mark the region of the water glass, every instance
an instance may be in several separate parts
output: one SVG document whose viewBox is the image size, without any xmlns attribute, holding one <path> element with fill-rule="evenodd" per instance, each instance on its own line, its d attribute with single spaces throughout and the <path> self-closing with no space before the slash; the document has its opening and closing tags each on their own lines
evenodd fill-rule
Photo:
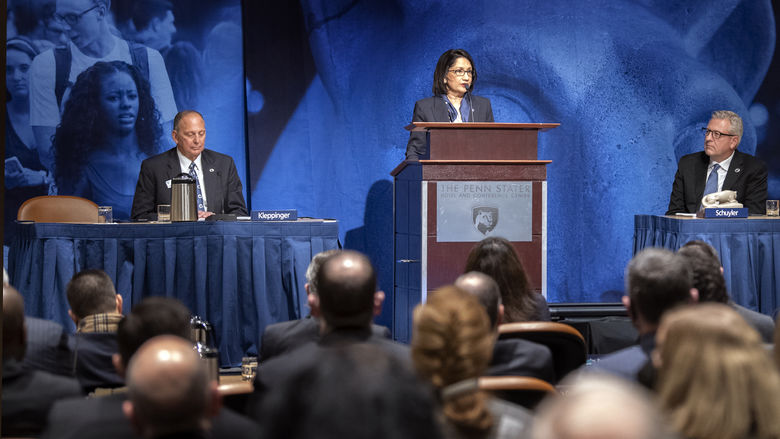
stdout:
<svg viewBox="0 0 780 439">
<path fill-rule="evenodd" d="M 254 379 L 258 365 L 258 361 L 257 357 L 243 357 L 242 360 L 241 370 L 242 374 L 242 381 L 251 381 Z"/>
<path fill-rule="evenodd" d="M 107 224 L 113 223 L 113 219 L 112 208 L 111 206 L 98 206 L 98 223 L 109 223 Z"/>
<path fill-rule="evenodd" d="M 780 214 L 780 201 L 778 200 L 767 200 L 766 203 L 766 215 L 769 216 L 779 216 Z"/>
<path fill-rule="evenodd" d="M 171 221 L 171 204 L 161 204 L 157 206 L 157 221 L 163 223 L 167 223 Z"/>
</svg>

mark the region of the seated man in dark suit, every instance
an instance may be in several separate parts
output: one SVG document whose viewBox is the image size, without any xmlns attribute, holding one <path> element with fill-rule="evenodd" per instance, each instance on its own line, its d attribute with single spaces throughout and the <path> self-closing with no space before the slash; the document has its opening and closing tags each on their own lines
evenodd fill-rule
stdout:
<svg viewBox="0 0 780 439">
<path fill-rule="evenodd" d="M 263 332 L 259 360 L 266 361 L 274 357 L 291 350 L 306 343 L 320 340 L 320 320 L 319 310 L 311 305 L 317 301 L 317 289 L 316 276 L 325 260 L 339 252 L 339 250 L 328 250 L 315 255 L 309 265 L 305 274 L 306 278 L 305 288 L 312 313 L 306 318 L 277 323 L 267 326 Z M 375 335 L 390 338 L 389 329 L 383 326 L 372 325 L 372 330 Z M 378 315 L 381 311 L 384 295 L 376 296 L 374 315 Z"/>
<path fill-rule="evenodd" d="M 666 215 L 678 213 L 695 213 L 700 209 L 702 198 L 706 195 L 724 190 L 732 190 L 737 192 L 737 201 L 750 210 L 749 214 L 760 215 L 765 214 L 765 202 L 767 198 L 767 167 L 763 162 L 755 157 L 737 150 L 743 134 L 742 120 L 736 113 L 729 111 L 714 111 L 705 131 L 704 151 L 683 156 L 679 162 Z"/>
<path fill-rule="evenodd" d="M 513 375 L 535 377 L 554 384 L 556 380 L 553 365 L 552 354 L 549 348 L 543 345 L 526 340 L 514 339 L 498 339 L 494 346 L 493 355 L 486 375 L 496 376 Z M 502 323 L 504 310 L 498 285 L 490 276 L 480 272 L 469 272 L 457 278 L 455 282 L 455 286 L 475 296 L 486 310 L 494 331 L 498 336 L 498 327 Z"/>
<path fill-rule="evenodd" d="M 124 382 L 116 373 L 112 363 L 112 357 L 117 351 L 116 331 L 119 323 L 123 319 L 122 312 L 123 300 L 121 295 L 117 294 L 111 279 L 103 270 L 84 270 L 75 275 L 67 285 L 66 292 L 70 308 L 68 312 L 77 327 L 77 332 L 72 339 L 72 347 L 75 359 L 75 376 L 81 383 L 86 393 L 92 392 L 96 387 L 109 388 L 124 386 Z"/>
<path fill-rule="evenodd" d="M 52 409 L 42 438 L 73 439 L 83 439 L 84 432 L 91 432 L 116 439 L 129 439 L 139 437 L 122 411 L 123 402 L 127 399 L 127 393 L 115 393 L 107 396 L 85 399 L 68 399 L 56 403 Z M 158 335 L 171 335 L 188 339 L 191 335 L 190 324 L 190 311 L 176 299 L 160 297 L 150 297 L 133 307 L 130 313 L 120 323 L 117 331 L 118 353 L 112 358 L 119 375 L 124 378 L 130 359 L 145 342 Z M 212 438 L 248 438 L 257 437 L 257 427 L 254 422 L 230 410 L 223 408 L 214 420 Z"/>
<path fill-rule="evenodd" d="M 156 205 L 171 203 L 171 179 L 182 173 L 190 174 L 196 181 L 198 217 L 204 218 L 214 214 L 234 214 L 242 216 L 248 215 L 243 194 L 242 184 L 238 175 L 234 161 L 231 157 L 205 148 L 206 131 L 204 121 L 200 113 L 192 110 L 184 110 L 175 115 L 172 136 L 177 146 L 167 151 L 142 161 L 131 212 L 131 219 L 156 219 Z"/>
<path fill-rule="evenodd" d="M 37 436 L 44 427 L 47 414 L 54 402 L 61 398 L 81 396 L 81 388 L 75 379 L 54 375 L 47 372 L 28 369 L 23 366 L 22 361 L 25 354 L 26 335 L 23 298 L 11 285 L 3 284 L 3 315 L 2 356 L 3 360 L 2 381 L 2 432 L 4 436 Z"/>
<path fill-rule="evenodd" d="M 24 359 L 24 368 L 46 371 L 58 375 L 73 377 L 73 353 L 71 349 L 71 336 L 60 323 L 33 317 L 25 316 L 25 322 L 27 330 L 27 347 Z"/>
<path fill-rule="evenodd" d="M 699 291 L 699 302 L 718 302 L 730 305 L 736 310 L 739 315 L 758 331 L 765 343 L 772 344 L 775 324 L 771 317 L 751 310 L 733 302 L 730 298 L 727 290 L 722 267 L 716 250 L 704 241 L 694 240 L 685 244 L 677 253 L 682 256 L 692 269 L 694 278 L 694 286 Z"/>
<path fill-rule="evenodd" d="M 629 262 L 626 272 L 626 294 L 623 298 L 623 303 L 639 333 L 639 345 L 633 346 L 605 355 L 592 365 L 582 367 L 589 371 L 604 372 L 620 376 L 626 379 L 636 381 L 640 370 L 650 358 L 650 354 L 655 347 L 655 337 L 662 315 L 667 311 L 678 306 L 696 302 L 698 298 L 698 292 L 693 286 L 693 275 L 688 265 L 682 257 L 666 249 L 648 248 L 640 252 Z"/>
<path fill-rule="evenodd" d="M 342 251 L 326 259 L 316 276 L 318 295 L 311 303 L 313 312 L 318 312 L 321 317 L 321 338 L 316 342 L 309 342 L 294 350 L 259 365 L 255 382 L 255 404 L 271 388 L 276 385 L 284 378 L 316 361 L 323 351 L 348 344 L 371 344 L 385 350 L 411 369 L 411 362 L 408 347 L 372 333 L 371 324 L 377 299 L 384 296 L 384 292 L 376 290 L 376 273 L 367 257 L 355 251 Z"/>
</svg>

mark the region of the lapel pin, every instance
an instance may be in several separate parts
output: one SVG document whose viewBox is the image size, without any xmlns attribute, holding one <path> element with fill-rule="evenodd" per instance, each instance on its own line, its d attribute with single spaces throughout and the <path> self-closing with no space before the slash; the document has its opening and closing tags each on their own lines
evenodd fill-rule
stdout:
<svg viewBox="0 0 780 439">
<path fill-rule="evenodd" d="M 736 168 L 734 171 L 735 173 L 739 173 L 741 170 L 740 168 Z"/>
<path fill-rule="evenodd" d="M 215 172 L 214 168 L 210 168 L 209 171 L 209 172 L 213 172 L 211 173 Z M 738 173 L 738 170 L 737 171 Z"/>
</svg>

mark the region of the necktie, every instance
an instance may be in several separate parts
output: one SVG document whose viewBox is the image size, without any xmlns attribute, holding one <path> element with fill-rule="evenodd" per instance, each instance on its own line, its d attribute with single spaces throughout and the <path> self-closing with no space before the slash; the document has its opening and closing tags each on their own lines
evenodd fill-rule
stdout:
<svg viewBox="0 0 780 439">
<path fill-rule="evenodd" d="M 189 175 L 195 180 L 196 188 L 197 201 L 198 211 L 205 211 L 205 207 L 203 203 L 203 199 L 200 185 L 196 170 L 196 166 L 194 162 L 191 162 L 189 169 Z M 708 184 L 709 186 L 709 181 Z"/>
<path fill-rule="evenodd" d="M 712 170 L 707 179 L 703 195 L 704 196 L 718 191 L 718 169 L 721 167 L 717 164 L 715 164 Z"/>
</svg>

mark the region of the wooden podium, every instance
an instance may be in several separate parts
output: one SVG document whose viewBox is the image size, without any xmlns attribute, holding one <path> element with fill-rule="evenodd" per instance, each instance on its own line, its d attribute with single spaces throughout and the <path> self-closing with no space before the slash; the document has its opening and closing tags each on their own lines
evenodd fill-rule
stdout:
<svg viewBox="0 0 780 439">
<path fill-rule="evenodd" d="M 416 161 L 405 160 L 390 173 L 394 176 L 394 260 L 393 333 L 396 340 L 407 342 L 411 339 L 412 309 L 425 300 L 429 291 L 453 282 L 463 271 L 468 253 L 482 239 L 489 236 L 504 236 L 512 242 L 529 276 L 533 289 L 546 296 L 546 167 L 551 161 L 537 159 L 538 132 L 558 127 L 556 123 L 425 123 L 415 122 L 406 129 L 427 131 L 429 157 Z"/>
</svg>

